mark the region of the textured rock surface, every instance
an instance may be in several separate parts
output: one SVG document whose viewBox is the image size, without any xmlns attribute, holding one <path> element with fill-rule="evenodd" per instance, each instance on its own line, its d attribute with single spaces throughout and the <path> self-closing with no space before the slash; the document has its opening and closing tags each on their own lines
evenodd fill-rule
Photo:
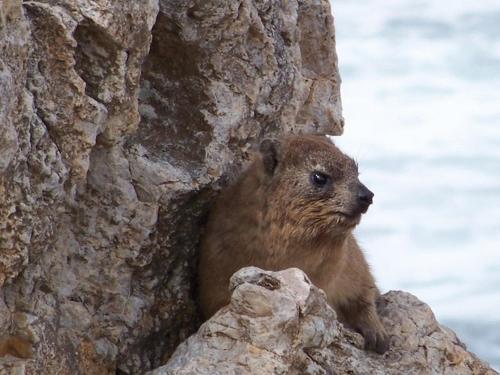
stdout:
<svg viewBox="0 0 500 375">
<path fill-rule="evenodd" d="M 15 337 L 33 345 L 33 359 L 4 362 L 4 371 L 15 368 L 21 373 L 114 373 L 116 368 L 133 374 L 159 365 L 163 357 L 196 328 L 196 311 L 192 298 L 192 275 L 199 224 L 215 186 L 245 161 L 250 145 L 266 135 L 288 131 L 321 131 L 337 134 L 343 132 L 332 19 L 328 1 L 226 0 L 45 0 L 37 1 L 1 0 L 0 11 L 0 345 Z"/>
<path fill-rule="evenodd" d="M 358 334 L 346 329 L 335 320 L 335 312 L 326 304 L 324 293 L 312 285 L 304 274 L 299 269 L 290 269 L 279 272 L 271 272 L 249 267 L 238 271 L 231 279 L 232 298 L 230 303 L 202 325 L 198 332 L 180 345 L 167 364 L 151 372 L 150 375 L 211 374 L 449 374 L 496 374 L 493 370 L 468 351 L 452 331 L 438 324 L 429 307 L 410 294 L 403 292 L 389 292 L 381 297 L 379 311 L 386 330 L 391 337 L 391 348 L 383 356 L 362 350 L 363 338 Z"/>
</svg>

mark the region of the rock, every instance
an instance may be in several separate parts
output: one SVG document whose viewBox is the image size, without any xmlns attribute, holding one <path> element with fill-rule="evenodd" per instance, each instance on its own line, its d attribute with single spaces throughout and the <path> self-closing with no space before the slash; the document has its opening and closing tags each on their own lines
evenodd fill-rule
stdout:
<svg viewBox="0 0 500 375">
<path fill-rule="evenodd" d="M 382 296 L 379 301 L 379 312 L 386 329 L 391 338 L 391 348 L 386 354 L 380 355 L 363 350 L 363 338 L 358 334 L 345 328 L 335 318 L 335 312 L 327 305 L 324 293 L 309 282 L 306 275 L 298 269 L 290 269 L 278 272 L 264 271 L 254 267 L 247 267 L 234 274 L 231 281 L 232 296 L 230 304 L 223 308 L 200 327 L 199 331 L 180 345 L 166 365 L 151 371 L 149 375 L 214 374 L 449 374 L 497 374 L 489 366 L 470 353 L 451 330 L 439 324 L 428 306 L 409 293 L 392 291 Z"/>
<path fill-rule="evenodd" d="M 321 131 L 340 135 L 343 127 L 333 24 L 328 0 L 307 1 L 247 0 L 156 0 L 134 1 L 104 0 L 2 0 L 0 8 L 0 337 L 27 340 L 33 347 L 32 359 L 20 359 L 5 371 L 15 366 L 20 372 L 35 373 L 138 373 L 159 366 L 181 341 L 196 329 L 198 323 L 192 283 L 200 224 L 215 191 L 247 161 L 251 146 L 266 136 L 291 131 Z"/>
<path fill-rule="evenodd" d="M 212 318 L 201 326 L 198 332 L 182 344 L 174 354 L 167 365 L 150 373 L 155 375 L 166 374 L 242 373 L 255 374 L 289 374 L 294 371 L 299 373 L 308 369 L 318 368 L 307 355 L 307 350 L 314 348 L 326 348 L 340 333 L 339 323 L 335 319 L 335 313 L 326 302 L 324 293 L 313 285 L 300 269 L 290 269 L 279 272 L 267 272 L 254 267 L 241 269 L 232 278 L 230 287 L 233 291 L 230 304 L 222 309 Z"/>
</svg>

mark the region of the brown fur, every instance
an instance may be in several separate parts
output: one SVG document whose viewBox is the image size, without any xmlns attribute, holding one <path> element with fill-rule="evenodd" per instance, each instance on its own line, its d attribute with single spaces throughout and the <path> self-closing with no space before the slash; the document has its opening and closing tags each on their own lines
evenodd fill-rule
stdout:
<svg viewBox="0 0 500 375">
<path fill-rule="evenodd" d="M 213 207 L 202 244 L 199 268 L 199 282 L 200 304 L 206 319 L 229 301 L 228 285 L 230 276 L 239 269 L 246 266 L 255 266 L 269 270 L 279 270 L 294 267 L 302 269 L 316 285 L 325 291 L 330 305 L 337 311 L 340 320 L 363 334 L 367 348 L 382 353 L 387 350 L 388 340 L 375 308 L 375 301 L 379 293 L 364 256 L 351 231 L 360 221 L 361 213 L 366 211 L 367 206 L 360 210 L 359 197 L 360 185 L 356 163 L 337 148 L 324 136 L 291 136 L 280 140 L 266 140 L 261 145 L 261 152 L 236 183 L 223 192 Z M 315 170 L 330 176 L 330 185 L 320 188 L 312 182 L 311 175 Z"/>
</svg>

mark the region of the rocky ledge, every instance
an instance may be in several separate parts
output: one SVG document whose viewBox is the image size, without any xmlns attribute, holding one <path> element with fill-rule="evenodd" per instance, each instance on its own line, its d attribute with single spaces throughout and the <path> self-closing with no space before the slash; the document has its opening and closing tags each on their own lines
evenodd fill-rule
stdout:
<svg viewBox="0 0 500 375">
<path fill-rule="evenodd" d="M 453 331 L 439 324 L 430 308 L 411 294 L 400 291 L 392 291 L 381 296 L 378 306 L 383 323 L 391 339 L 391 348 L 386 354 L 380 355 L 363 350 L 363 337 L 337 322 L 335 312 L 326 302 L 324 293 L 313 285 L 300 269 L 290 269 L 278 272 L 271 272 L 248 266 L 233 275 L 230 286 L 232 293 L 231 303 L 202 325 L 198 331 L 179 346 L 167 364 L 149 373 L 150 375 L 211 374 L 457 374 L 497 374 L 488 365 L 469 352 Z"/>
</svg>

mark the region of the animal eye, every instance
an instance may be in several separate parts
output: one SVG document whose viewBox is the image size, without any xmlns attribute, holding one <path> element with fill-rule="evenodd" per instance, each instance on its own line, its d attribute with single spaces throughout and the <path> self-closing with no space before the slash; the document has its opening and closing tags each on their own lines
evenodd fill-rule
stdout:
<svg viewBox="0 0 500 375">
<path fill-rule="evenodd" d="M 310 177 L 312 184 L 319 187 L 323 187 L 330 181 L 330 177 L 322 172 L 315 171 L 311 173 Z"/>
</svg>

